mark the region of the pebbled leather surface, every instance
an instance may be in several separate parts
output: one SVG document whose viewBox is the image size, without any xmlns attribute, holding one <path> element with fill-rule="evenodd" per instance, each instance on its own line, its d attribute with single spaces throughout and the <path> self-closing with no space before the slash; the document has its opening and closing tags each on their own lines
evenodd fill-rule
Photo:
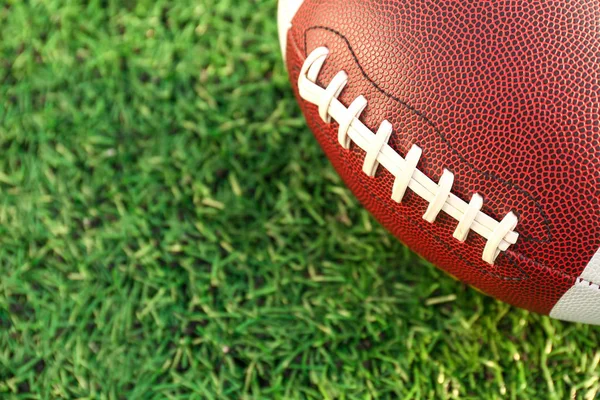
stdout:
<svg viewBox="0 0 600 400">
<path fill-rule="evenodd" d="M 600 283 L 600 249 L 594 254 L 594 255 L 582 273 L 580 277 L 588 282 L 596 283 L 596 284 Z"/>
<path fill-rule="evenodd" d="M 554 318 L 570 321 L 594 324 L 600 324 L 600 307 L 596 306 L 600 303 L 600 288 L 596 285 L 591 285 L 586 281 L 580 281 L 569 289 L 552 309 L 549 315 Z"/>
<path fill-rule="evenodd" d="M 424 1 L 306 0 L 293 20 L 287 42 L 287 65 L 295 92 L 307 121 L 334 167 L 357 197 L 387 229 L 416 252 L 453 275 L 491 295 L 515 305 L 546 314 L 575 281 L 600 246 L 600 23 L 600 4 L 596 0 L 527 2 L 519 1 Z M 500 255 L 493 267 L 481 260 L 485 240 L 472 231 L 464 244 L 451 237 L 457 222 L 442 212 L 432 225 L 421 219 L 428 204 L 409 190 L 401 205 L 390 199 L 393 176 L 382 167 L 372 179 L 361 172 L 364 152 L 355 146 L 345 151 L 337 142 L 337 123 L 325 124 L 319 117 L 316 107 L 301 100 L 297 92 L 298 73 L 307 54 L 318 46 L 328 46 L 330 53 L 318 81 L 324 87 L 340 69 L 349 73 L 349 83 L 339 98 L 346 106 L 361 93 L 369 102 L 360 119 L 375 132 L 384 118 L 392 123 L 395 129 L 389 144 L 404 157 L 414 142 L 424 150 L 419 168 L 437 182 L 445 166 L 456 175 L 452 191 L 467 202 L 475 191 L 484 197 L 483 211 L 499 220 L 511 210 L 519 215 L 519 242 Z"/>
</svg>

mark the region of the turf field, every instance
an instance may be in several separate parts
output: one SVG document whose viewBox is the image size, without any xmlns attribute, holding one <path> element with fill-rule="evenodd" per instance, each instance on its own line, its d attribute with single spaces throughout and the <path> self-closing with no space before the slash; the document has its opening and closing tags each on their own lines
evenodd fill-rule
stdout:
<svg viewBox="0 0 600 400">
<path fill-rule="evenodd" d="M 0 8 L 0 399 L 302 399 L 536 399 L 599 398 L 599 328 L 558 322 L 507 306 L 462 285 L 409 252 L 364 211 L 335 174 L 305 124 L 290 90 L 277 42 L 275 1 L 195 0 L 164 1 L 102 0 L 91 1 L 3 0 Z"/>
</svg>

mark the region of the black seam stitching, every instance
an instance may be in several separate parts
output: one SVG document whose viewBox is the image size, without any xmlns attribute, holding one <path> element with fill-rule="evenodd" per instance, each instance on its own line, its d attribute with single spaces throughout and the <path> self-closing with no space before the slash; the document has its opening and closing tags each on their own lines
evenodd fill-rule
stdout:
<svg viewBox="0 0 600 400">
<path fill-rule="evenodd" d="M 401 213 L 394 209 L 376 194 L 369 190 L 363 174 L 359 174 L 359 181 L 365 192 L 390 212 L 397 218 L 406 220 L 411 224 L 418 229 L 422 229 L 429 233 L 434 240 L 444 247 L 448 251 L 473 269 L 492 277 L 506 281 L 518 282 L 527 280 L 530 278 L 529 274 L 518 265 L 512 255 L 502 251 L 498 257 L 505 256 L 512 267 L 519 271 L 522 277 L 511 277 L 498 273 L 489 270 L 476 265 L 466 258 L 447 243 L 430 229 L 419 224 L 410 216 Z M 329 135 L 323 135 L 338 151 L 342 160 L 346 159 L 344 152 L 352 151 L 336 146 L 337 142 Z"/>
<path fill-rule="evenodd" d="M 531 258 L 527 257 L 521 253 L 509 250 L 501 253 L 498 257 L 509 257 L 512 262 L 516 261 L 515 258 L 518 258 L 529 261 L 540 267 L 542 269 L 546 269 L 563 277 L 569 279 L 573 281 L 571 285 L 572 287 L 576 284 L 578 279 L 588 282 L 590 281 L 583 280 L 580 276 L 575 276 L 567 273 L 559 269 L 550 267 Z M 360 68 L 363 69 L 358 62 L 356 56 L 353 52 L 348 40 L 344 36 L 330 28 L 325 27 L 321 27 L 321 28 L 332 32 L 339 35 L 341 37 L 346 41 L 347 45 Z M 307 44 L 306 42 L 307 38 L 306 31 L 304 33 L 304 56 L 306 59 Z M 425 121 L 433 127 L 437 131 L 436 127 L 431 124 L 424 116 L 421 116 Z M 370 80 L 366 74 L 364 76 L 381 91 L 381 89 L 377 87 L 375 83 Z M 300 73 L 300 68 L 294 68 L 295 73 Z M 433 234 L 432 235 L 437 241 L 442 239 Z M 460 259 L 465 259 L 461 256 L 452 250 Z M 600 287 L 600 284 L 592 282 L 589 283 L 597 285 Z M 476 270 L 483 271 L 479 268 L 475 267 Z M 338 150 L 340 153 L 344 150 L 340 149 Z M 414 223 L 416 223 L 411 219 L 408 220 Z M 505 277 L 508 280 L 515 278 L 511 278 Z M 381 92 L 387 96 L 387 94 L 383 91 Z M 462 159 L 458 153 L 457 156 Z M 312 27 L 315 29 L 320 27 Z M 296 50 L 301 51 L 301 48 Z M 329 139 L 331 142 L 332 140 L 330 137 Z M 382 201 L 376 198 L 380 202 Z M 327 137 L 329 135 L 324 135 Z M 534 201 L 535 204 L 535 198 Z"/>
<path fill-rule="evenodd" d="M 420 118 L 433 129 L 445 145 L 463 162 L 471 169 L 489 179 L 495 180 L 508 187 L 516 190 L 524 195 L 534 203 L 543 219 L 543 224 L 548 238 L 544 239 L 537 238 L 521 233 L 520 240 L 542 243 L 549 243 L 553 241 L 551 223 L 542 206 L 533 195 L 523 188 L 490 172 L 487 172 L 479 169 L 466 160 L 450 143 L 440 129 L 421 112 L 406 102 L 399 98 L 388 93 L 369 77 L 361 65 L 348 39 L 341 33 L 331 28 L 324 26 L 313 26 L 306 29 L 304 33 L 304 51 L 306 57 L 307 47 L 307 33 L 312 30 L 322 29 L 333 33 L 343 39 L 363 76 L 381 93 L 387 97 L 401 104 Z"/>
</svg>

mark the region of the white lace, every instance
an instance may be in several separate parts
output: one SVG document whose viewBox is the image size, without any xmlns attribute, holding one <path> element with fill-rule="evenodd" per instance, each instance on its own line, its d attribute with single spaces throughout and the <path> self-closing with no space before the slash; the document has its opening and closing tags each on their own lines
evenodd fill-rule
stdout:
<svg viewBox="0 0 600 400">
<path fill-rule="evenodd" d="M 468 204 L 451 192 L 454 180 L 454 174 L 445 168 L 438 184 L 433 181 L 417 168 L 423 150 L 413 143 L 405 159 L 387 144 L 392 133 L 392 125 L 385 119 L 381 124 L 375 134 L 358 119 L 367 105 L 367 101 L 361 94 L 347 108 L 337 99 L 348 81 L 348 75 L 342 70 L 334 77 L 325 89 L 315 83 L 329 52 L 328 48 L 320 47 L 311 52 L 305 61 L 301 70 L 298 84 L 300 97 L 317 106 L 320 117 L 328 124 L 333 119 L 339 124 L 338 133 L 338 141 L 343 148 L 349 149 L 352 142 L 366 152 L 362 170 L 369 176 L 374 176 L 380 164 L 395 176 L 391 196 L 394 201 L 401 202 L 408 187 L 430 204 L 422 217 L 432 224 L 442 210 L 459 222 L 453 235 L 458 241 L 465 241 L 471 229 L 487 240 L 482 257 L 488 264 L 493 264 L 499 254 L 517 241 L 519 235 L 514 230 L 518 222 L 516 215 L 511 211 L 499 222 L 482 212 L 483 197 L 475 193 Z"/>
</svg>

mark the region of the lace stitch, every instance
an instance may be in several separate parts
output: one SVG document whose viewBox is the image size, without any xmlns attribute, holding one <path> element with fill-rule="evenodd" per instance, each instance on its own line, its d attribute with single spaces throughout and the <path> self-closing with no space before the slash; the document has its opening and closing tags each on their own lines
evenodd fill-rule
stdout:
<svg viewBox="0 0 600 400">
<path fill-rule="evenodd" d="M 346 149 L 353 143 L 365 151 L 365 155 L 362 171 L 369 176 L 375 176 L 380 164 L 395 176 L 391 196 L 395 202 L 401 202 L 408 188 L 430 203 L 422 218 L 432 224 L 442 210 L 459 222 L 453 235 L 459 241 L 465 241 L 469 232 L 473 230 L 487 240 L 482 257 L 488 264 L 493 264 L 499 254 L 517 241 L 519 235 L 514 230 L 519 221 L 514 213 L 510 212 L 499 222 L 482 212 L 483 198 L 478 194 L 474 194 L 468 204 L 451 192 L 455 176 L 451 171 L 444 169 L 442 176 L 437 184 L 417 168 L 423 150 L 414 143 L 404 159 L 387 144 L 392 133 L 392 125 L 387 120 L 383 120 L 375 134 L 358 119 L 367 105 L 367 100 L 361 94 L 347 108 L 337 99 L 348 82 L 348 75 L 343 71 L 338 72 L 325 89 L 315 83 L 329 52 L 327 48 L 321 46 L 310 53 L 303 64 L 300 74 L 298 84 L 300 96 L 305 100 L 317 106 L 320 116 L 324 122 L 330 123 L 332 119 L 339 123 L 338 140 L 341 146 Z"/>
</svg>

